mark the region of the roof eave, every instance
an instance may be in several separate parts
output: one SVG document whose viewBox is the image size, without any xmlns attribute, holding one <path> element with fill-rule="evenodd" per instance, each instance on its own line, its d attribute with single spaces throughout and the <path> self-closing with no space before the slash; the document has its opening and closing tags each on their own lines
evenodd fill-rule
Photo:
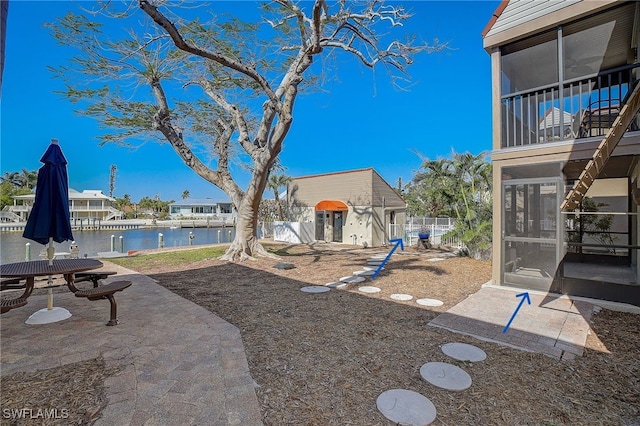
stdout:
<svg viewBox="0 0 640 426">
<path fill-rule="evenodd" d="M 485 27 L 481 34 L 484 38 L 486 35 L 491 29 L 504 10 L 507 6 L 509 2 L 509 0 L 502 0 L 502 1 L 496 9 L 493 14 L 490 20 Z"/>
</svg>

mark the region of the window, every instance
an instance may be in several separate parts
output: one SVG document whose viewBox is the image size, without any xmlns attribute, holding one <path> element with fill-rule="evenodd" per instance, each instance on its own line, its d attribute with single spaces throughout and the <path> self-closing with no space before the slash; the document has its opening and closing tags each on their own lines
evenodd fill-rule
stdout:
<svg viewBox="0 0 640 426">
<path fill-rule="evenodd" d="M 197 214 L 205 214 L 212 213 L 212 206 L 192 206 L 191 211 L 192 213 Z"/>
</svg>

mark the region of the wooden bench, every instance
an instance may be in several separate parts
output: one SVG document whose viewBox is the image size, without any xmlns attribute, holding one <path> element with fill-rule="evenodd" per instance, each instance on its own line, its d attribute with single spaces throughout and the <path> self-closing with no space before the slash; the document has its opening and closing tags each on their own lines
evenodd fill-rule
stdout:
<svg viewBox="0 0 640 426">
<path fill-rule="evenodd" d="M 112 275 L 118 274 L 114 271 L 94 271 L 92 272 L 79 272 L 75 274 L 74 283 L 89 281 L 93 282 L 94 288 L 99 287 L 99 280 L 105 279 Z"/>
<path fill-rule="evenodd" d="M 93 301 L 95 300 L 108 299 L 110 303 L 110 320 L 105 324 L 109 326 L 113 326 L 118 324 L 117 315 L 117 305 L 114 297 L 114 293 L 125 289 L 131 285 L 131 281 L 116 281 L 104 285 L 84 290 L 80 290 L 74 293 L 76 297 L 85 297 L 89 300 Z"/>
</svg>

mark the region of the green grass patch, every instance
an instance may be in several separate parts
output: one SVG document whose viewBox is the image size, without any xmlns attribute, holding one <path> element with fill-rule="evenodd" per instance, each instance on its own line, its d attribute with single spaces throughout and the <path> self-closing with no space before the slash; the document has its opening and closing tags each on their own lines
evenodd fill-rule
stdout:
<svg viewBox="0 0 640 426">
<path fill-rule="evenodd" d="M 140 267 L 150 268 L 156 266 L 176 266 L 200 261 L 208 259 L 214 259 L 218 258 L 224 254 L 227 248 L 226 245 L 222 247 L 211 247 L 188 250 L 181 250 L 157 253 L 139 254 L 135 256 L 130 256 L 126 257 L 109 259 L 109 261 L 118 265 L 134 270 Z"/>
</svg>

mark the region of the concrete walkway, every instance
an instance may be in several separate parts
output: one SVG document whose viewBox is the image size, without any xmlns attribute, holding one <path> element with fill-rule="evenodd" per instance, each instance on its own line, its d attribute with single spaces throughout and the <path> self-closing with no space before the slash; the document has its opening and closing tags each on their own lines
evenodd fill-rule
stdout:
<svg viewBox="0 0 640 426">
<path fill-rule="evenodd" d="M 527 290 L 486 285 L 478 291 L 431 321 L 429 325 L 472 336 L 482 340 L 489 341 L 524 350 L 541 353 L 557 359 L 570 360 L 583 355 L 585 343 L 590 330 L 590 318 L 597 306 L 605 306 L 611 309 L 615 305 L 620 305 L 621 310 L 638 311 L 637 307 L 585 298 L 573 298 L 529 290 L 531 304 L 523 302 L 508 329 L 503 332 L 523 298 L 515 296 Z"/>
<path fill-rule="evenodd" d="M 109 304 L 107 300 L 91 301 L 73 296 L 69 291 L 54 293 L 54 306 L 64 307 L 72 313 L 72 318 L 55 323 L 40 325 L 24 324 L 29 315 L 47 306 L 46 295 L 31 296 L 26 306 L 2 315 L 0 327 L 2 350 L 0 356 L 2 377 L 20 371 L 26 372 L 55 367 L 102 356 L 108 365 L 118 365 L 121 372 L 105 381 L 108 403 L 97 425 L 160 425 L 183 424 L 216 425 L 262 425 L 261 415 L 239 330 L 203 308 L 167 290 L 148 277 L 117 266 L 118 274 L 105 281 L 132 280 L 132 286 L 116 295 L 120 325 L 109 327 L 104 325 L 109 318 Z M 45 407 L 25 407 L 35 409 Z"/>
</svg>

